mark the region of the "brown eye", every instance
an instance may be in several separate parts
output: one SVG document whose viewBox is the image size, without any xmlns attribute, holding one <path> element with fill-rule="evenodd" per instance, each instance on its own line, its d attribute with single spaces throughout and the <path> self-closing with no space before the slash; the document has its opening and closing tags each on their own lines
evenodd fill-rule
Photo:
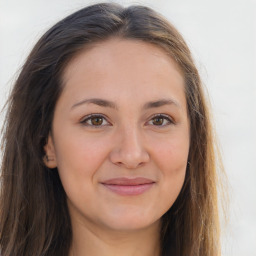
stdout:
<svg viewBox="0 0 256 256">
<path fill-rule="evenodd" d="M 110 124 L 106 119 L 104 116 L 100 115 L 90 115 L 88 116 L 79 123 L 83 124 L 85 126 L 98 127 L 107 126 L 105 125 L 110 125 Z"/>
<path fill-rule="evenodd" d="M 157 114 L 159 115 L 156 115 L 147 123 L 154 126 L 156 126 L 164 127 L 171 124 L 175 124 L 174 123 L 172 119 L 169 115 L 161 114 Z"/>
<path fill-rule="evenodd" d="M 160 117 L 155 117 L 152 121 L 153 125 L 162 125 L 164 121 L 164 118 Z"/>
<path fill-rule="evenodd" d="M 91 118 L 91 124 L 97 126 L 102 125 L 103 121 L 103 118 L 101 117 L 95 117 Z"/>
</svg>

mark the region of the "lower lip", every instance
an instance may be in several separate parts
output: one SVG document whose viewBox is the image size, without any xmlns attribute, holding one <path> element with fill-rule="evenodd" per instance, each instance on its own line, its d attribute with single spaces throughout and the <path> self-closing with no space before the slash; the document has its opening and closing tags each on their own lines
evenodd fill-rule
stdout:
<svg viewBox="0 0 256 256">
<path fill-rule="evenodd" d="M 149 183 L 149 184 L 131 185 L 126 185 L 128 186 L 123 185 L 119 185 L 103 184 L 104 186 L 113 192 L 119 194 L 119 195 L 128 196 L 138 195 L 142 194 L 151 188 L 154 184 L 155 183 Z"/>
</svg>

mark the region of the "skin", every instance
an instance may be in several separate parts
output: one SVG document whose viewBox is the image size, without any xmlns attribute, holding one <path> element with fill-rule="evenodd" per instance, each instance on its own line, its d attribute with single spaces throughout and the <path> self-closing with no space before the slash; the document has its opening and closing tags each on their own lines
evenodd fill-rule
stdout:
<svg viewBox="0 0 256 256">
<path fill-rule="evenodd" d="M 189 121 L 184 90 L 184 79 L 176 63 L 160 48 L 151 44 L 135 40 L 128 40 L 115 38 L 94 45 L 92 48 L 83 51 L 68 64 L 63 75 L 64 89 L 56 105 L 53 122 L 52 130 L 45 148 L 46 153 L 50 161 L 45 163 L 50 169 L 57 166 L 62 183 L 67 195 L 67 199 L 73 230 L 73 240 L 70 255 L 112 256 L 117 255 L 140 255 L 151 256 L 160 255 L 159 233 L 161 216 L 172 206 L 182 187 L 185 177 L 189 147 Z M 119 195 L 105 187 L 102 182 L 106 180 L 121 177 L 131 178 L 142 177 L 150 179 L 155 182 L 152 187 L 140 195 Z M 96 98 L 110 102 L 109 106 L 98 101 L 90 102 L 85 100 Z M 90 119 L 89 114 L 99 114 L 98 119 L 94 117 Z M 158 104 L 147 104 L 150 102 L 158 102 Z M 158 113 L 164 115 L 157 118 Z"/>
</svg>

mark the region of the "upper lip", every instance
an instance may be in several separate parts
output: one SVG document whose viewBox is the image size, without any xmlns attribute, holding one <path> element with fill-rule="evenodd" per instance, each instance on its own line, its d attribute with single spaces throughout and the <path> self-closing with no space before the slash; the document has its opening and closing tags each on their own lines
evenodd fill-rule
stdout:
<svg viewBox="0 0 256 256">
<path fill-rule="evenodd" d="M 115 178 L 107 180 L 106 180 L 100 183 L 107 185 L 115 185 L 132 186 L 146 184 L 156 183 L 152 180 L 147 178 L 142 177 L 132 178 L 128 178 L 123 177 L 119 178 Z"/>
</svg>

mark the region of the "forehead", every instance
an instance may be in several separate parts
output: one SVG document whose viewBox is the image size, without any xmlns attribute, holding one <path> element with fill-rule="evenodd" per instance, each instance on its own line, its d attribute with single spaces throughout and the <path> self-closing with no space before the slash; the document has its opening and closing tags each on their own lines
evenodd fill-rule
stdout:
<svg viewBox="0 0 256 256">
<path fill-rule="evenodd" d="M 103 42 L 96 43 L 88 48 L 81 52 L 71 60 L 64 71 L 63 77 L 64 87 L 64 92 L 67 91 L 75 96 L 75 90 L 77 90 L 77 97 L 84 92 L 90 97 L 101 96 L 113 97 L 113 100 L 123 97 L 126 98 L 129 96 L 139 98 L 149 98 L 150 101 L 153 95 L 156 98 L 160 98 L 168 92 L 175 95 L 179 98 L 184 98 L 184 79 L 179 67 L 173 59 L 169 56 L 165 50 L 158 46 L 143 41 L 113 38 Z"/>
<path fill-rule="evenodd" d="M 100 68 L 105 69 L 107 68 L 106 64 L 110 64 L 114 58 L 125 59 L 125 63 L 134 65 L 139 66 L 147 64 L 146 60 L 150 61 L 151 67 L 155 66 L 159 66 L 159 64 L 167 64 L 171 65 L 173 69 L 180 73 L 180 75 L 183 79 L 182 71 L 180 67 L 173 59 L 167 51 L 161 47 L 152 43 L 147 42 L 139 40 L 133 39 L 112 38 L 107 40 L 90 44 L 77 54 L 71 60 L 66 67 L 63 73 L 63 77 L 65 82 L 73 73 L 75 73 L 78 67 L 82 65 L 86 68 L 90 68 L 96 67 L 95 64 Z M 131 58 L 136 56 L 136 62 Z"/>
</svg>

